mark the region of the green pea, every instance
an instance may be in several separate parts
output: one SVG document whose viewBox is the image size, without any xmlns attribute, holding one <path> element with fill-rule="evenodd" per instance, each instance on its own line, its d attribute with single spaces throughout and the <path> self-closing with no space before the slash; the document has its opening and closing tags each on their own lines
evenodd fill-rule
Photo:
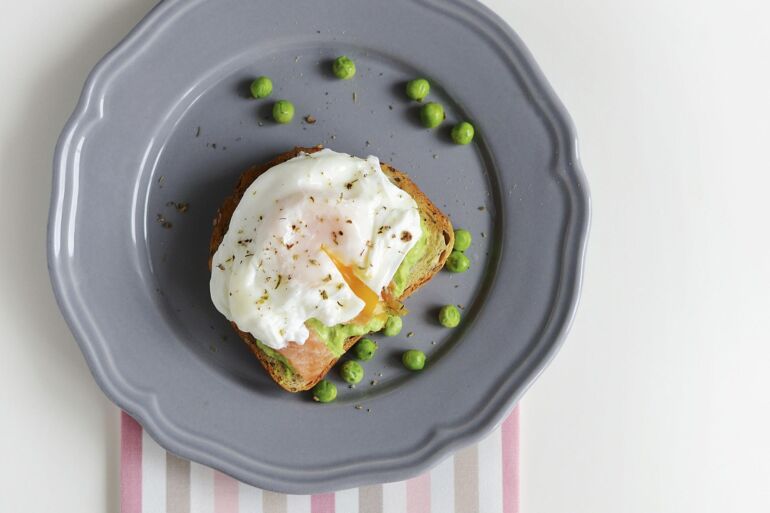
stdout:
<svg viewBox="0 0 770 513">
<path fill-rule="evenodd" d="M 261 76 L 254 80 L 251 85 L 250 89 L 252 96 L 257 99 L 268 97 L 272 92 L 273 88 L 273 84 L 270 78 L 265 76 Z"/>
<path fill-rule="evenodd" d="M 400 316 L 390 316 L 387 320 L 383 329 L 383 334 L 390 337 L 397 336 L 400 332 L 402 328 L 403 322 Z"/>
<path fill-rule="evenodd" d="M 466 256 L 460 251 L 453 250 L 449 257 L 447 258 L 446 265 L 447 269 L 451 272 L 458 273 L 462 273 L 468 270 L 470 266 L 470 262 L 467 256 Z"/>
<path fill-rule="evenodd" d="M 357 343 L 354 348 L 354 352 L 357 358 L 364 361 L 367 361 L 372 359 L 375 353 L 379 346 L 372 340 L 368 338 L 364 338 Z"/>
<path fill-rule="evenodd" d="M 417 101 L 421 101 L 429 94 L 430 88 L 429 81 L 423 78 L 420 78 L 409 81 L 406 86 L 406 95 L 411 99 Z"/>
<path fill-rule="evenodd" d="M 459 310 L 456 306 L 452 305 L 446 305 L 440 309 L 438 318 L 441 325 L 448 328 L 453 328 L 459 325 L 461 319 L 461 315 Z"/>
<path fill-rule="evenodd" d="M 334 60 L 332 68 L 335 76 L 340 79 L 347 80 L 353 78 L 356 72 L 355 62 L 348 57 L 343 55 Z"/>
<path fill-rule="evenodd" d="M 443 108 L 440 104 L 433 102 L 429 102 L 420 109 L 420 119 L 422 124 L 427 128 L 434 128 L 441 124 L 441 123 L 445 118 L 445 113 Z"/>
<path fill-rule="evenodd" d="M 323 403 L 328 403 L 334 401 L 337 396 L 337 389 L 335 384 L 327 380 L 322 380 L 312 389 L 313 396 L 313 400 Z"/>
<path fill-rule="evenodd" d="M 293 118 L 295 110 L 293 104 L 287 100 L 278 100 L 273 107 L 272 114 L 275 121 L 282 124 L 286 124 L 291 122 Z"/>
<path fill-rule="evenodd" d="M 364 369 L 357 361 L 349 360 L 342 364 L 340 371 L 340 375 L 342 379 L 351 384 L 355 384 L 360 383 L 364 376 Z"/>
<path fill-rule="evenodd" d="M 410 370 L 415 371 L 421 370 L 424 368 L 426 360 L 426 356 L 423 352 L 418 350 L 413 349 L 407 351 L 403 353 L 402 358 L 402 362 L 405 367 Z"/>
<path fill-rule="evenodd" d="M 472 234 L 468 231 L 464 229 L 458 229 L 454 231 L 455 240 L 454 238 L 454 250 L 463 252 L 469 248 L 471 244 L 472 240 Z"/>
<path fill-rule="evenodd" d="M 457 124 L 452 128 L 451 133 L 451 137 L 454 143 L 458 144 L 463 145 L 469 144 L 473 139 L 475 132 L 473 125 L 464 121 Z"/>
</svg>

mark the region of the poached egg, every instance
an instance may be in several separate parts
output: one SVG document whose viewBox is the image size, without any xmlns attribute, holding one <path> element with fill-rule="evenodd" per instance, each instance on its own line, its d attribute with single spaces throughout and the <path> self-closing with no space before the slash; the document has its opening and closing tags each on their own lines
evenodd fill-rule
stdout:
<svg viewBox="0 0 770 513">
<path fill-rule="evenodd" d="M 249 186 L 233 213 L 227 232 L 213 257 L 210 291 L 214 306 L 229 320 L 264 344 L 274 349 L 282 349 L 290 342 L 304 344 L 310 334 L 305 321 L 316 319 L 328 327 L 357 319 L 364 322 L 370 318 L 401 263 L 422 235 L 418 205 L 410 195 L 392 183 L 382 171 L 377 157 L 370 156 L 365 159 L 325 149 L 311 154 L 303 153 L 266 171 Z"/>
</svg>

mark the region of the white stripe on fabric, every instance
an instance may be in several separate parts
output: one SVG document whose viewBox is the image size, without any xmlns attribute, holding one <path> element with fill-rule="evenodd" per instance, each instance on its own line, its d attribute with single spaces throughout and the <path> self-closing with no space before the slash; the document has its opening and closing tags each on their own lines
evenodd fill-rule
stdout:
<svg viewBox="0 0 770 513">
<path fill-rule="evenodd" d="M 479 513 L 502 513 L 503 482 L 502 475 L 502 440 L 501 431 L 499 427 L 478 444 L 479 466 Z"/>
<path fill-rule="evenodd" d="M 166 453 L 143 429 L 142 436 L 142 512 L 162 512 L 166 511 Z"/>
<path fill-rule="evenodd" d="M 359 493 L 357 488 L 345 490 L 336 492 L 335 497 L 335 509 L 337 513 L 359 513 Z M 368 512 L 360 512 L 364 513 Z"/>
<path fill-rule="evenodd" d="M 239 482 L 238 484 L 239 506 L 239 513 L 263 513 L 262 502 L 262 491 L 259 489 L 249 485 Z"/>
<path fill-rule="evenodd" d="M 190 475 L 190 507 L 191 513 L 214 513 L 214 495 L 213 472 L 211 469 L 199 464 L 191 463 Z"/>
<path fill-rule="evenodd" d="M 388 483 L 383 485 L 383 513 L 402 513 L 406 512 L 406 481 L 400 481 L 393 483 Z"/>
<path fill-rule="evenodd" d="M 287 495 L 287 509 L 288 513 L 311 513 L 311 495 Z"/>
<path fill-rule="evenodd" d="M 432 511 L 436 513 L 448 512 L 454 512 L 454 460 L 451 456 L 445 459 L 431 470 L 431 501 Z"/>
</svg>

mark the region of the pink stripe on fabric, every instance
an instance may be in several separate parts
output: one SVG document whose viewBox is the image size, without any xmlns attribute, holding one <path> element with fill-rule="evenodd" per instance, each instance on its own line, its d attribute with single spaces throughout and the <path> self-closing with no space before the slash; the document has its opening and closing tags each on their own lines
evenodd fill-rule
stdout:
<svg viewBox="0 0 770 513">
<path fill-rule="evenodd" d="M 519 513 L 519 409 L 518 405 L 503 423 L 501 427 L 503 454 L 503 513 Z"/>
<path fill-rule="evenodd" d="M 406 482 L 407 504 L 406 509 L 407 513 L 431 513 L 431 484 L 430 473 L 428 472 Z"/>
<path fill-rule="evenodd" d="M 326 493 L 324 494 L 316 494 L 311 496 L 311 513 L 336 513 L 335 497 L 335 493 Z"/>
<path fill-rule="evenodd" d="M 120 499 L 122 513 L 142 513 L 142 427 L 131 417 L 126 412 L 121 412 L 121 467 L 120 471 L 121 487 Z"/>
<path fill-rule="evenodd" d="M 239 513 L 238 488 L 238 482 L 234 479 L 218 471 L 214 471 L 214 513 Z"/>
</svg>

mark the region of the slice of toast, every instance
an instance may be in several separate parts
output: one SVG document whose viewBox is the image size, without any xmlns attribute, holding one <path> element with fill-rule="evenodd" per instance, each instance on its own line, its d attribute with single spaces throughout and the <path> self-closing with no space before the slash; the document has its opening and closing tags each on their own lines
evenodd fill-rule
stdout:
<svg viewBox="0 0 770 513">
<path fill-rule="evenodd" d="M 260 346 L 251 334 L 240 330 L 234 322 L 230 324 L 256 356 L 276 383 L 286 390 L 292 392 L 308 390 L 321 380 L 339 359 L 331 353 L 321 339 L 312 336 L 302 345 L 290 343 L 288 347 L 279 351 L 266 350 Z M 420 210 L 423 228 L 428 238 L 424 255 L 411 269 L 404 292 L 398 299 L 403 300 L 432 278 L 443 266 L 453 247 L 454 235 L 450 220 L 429 199 L 406 174 L 382 162 L 381 168 L 391 181 L 414 198 Z M 296 147 L 266 163 L 252 167 L 242 174 L 232 195 L 225 199 L 214 220 L 210 246 L 209 269 L 211 271 L 213 257 L 228 230 L 231 217 L 246 190 L 256 178 L 269 169 L 302 153 L 313 153 L 322 150 L 321 145 L 309 148 Z M 352 336 L 344 342 L 344 351 L 350 349 L 362 336 Z M 287 363 L 291 367 L 287 373 Z"/>
</svg>

